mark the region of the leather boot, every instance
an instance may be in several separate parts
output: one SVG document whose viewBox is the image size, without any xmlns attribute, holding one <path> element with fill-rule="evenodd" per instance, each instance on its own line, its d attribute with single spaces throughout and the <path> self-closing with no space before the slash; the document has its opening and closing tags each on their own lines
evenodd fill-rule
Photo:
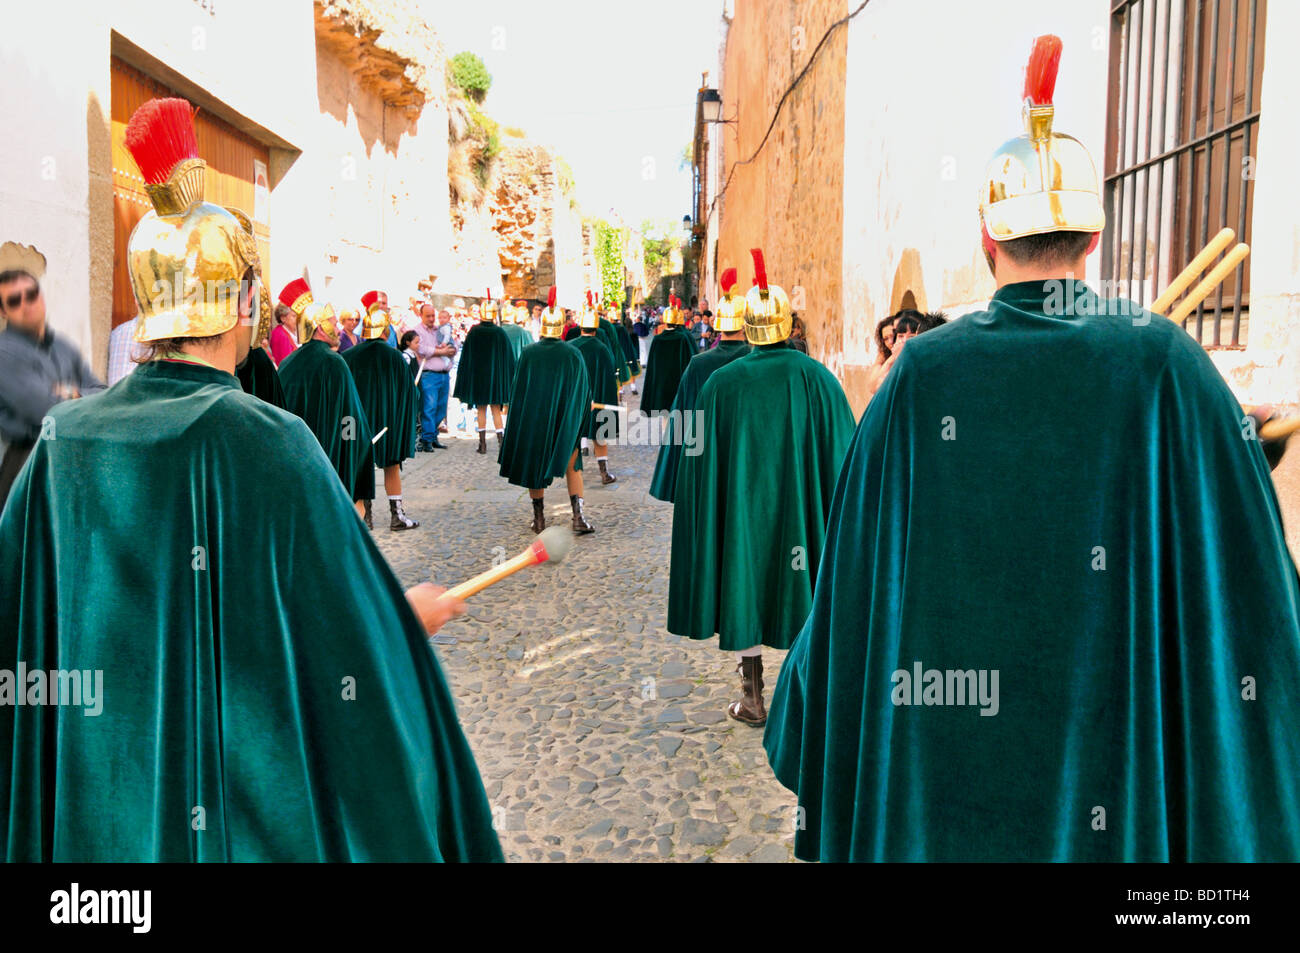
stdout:
<svg viewBox="0 0 1300 953">
<path fill-rule="evenodd" d="M 573 516 L 572 519 L 572 529 L 575 534 L 588 534 L 594 532 L 595 528 L 585 517 L 583 513 L 583 499 L 575 495 L 570 497 Z"/>
<path fill-rule="evenodd" d="M 372 507 L 373 500 L 364 500 L 364 513 L 363 520 L 368 529 L 374 530 Z"/>
<path fill-rule="evenodd" d="M 495 431 L 497 445 L 500 446 L 503 440 L 503 430 L 499 429 Z"/>
<path fill-rule="evenodd" d="M 419 527 L 419 522 L 409 518 L 404 511 L 402 500 L 390 500 L 390 530 L 404 530 Z"/>
<path fill-rule="evenodd" d="M 544 499 L 532 499 L 533 514 L 532 533 L 539 534 L 546 528 Z"/>
<path fill-rule="evenodd" d="M 742 700 L 728 705 L 727 714 L 732 718 L 754 727 L 759 727 L 765 724 L 767 715 L 763 699 L 762 656 L 746 656 L 741 659 L 738 669 L 742 677 Z"/>
<path fill-rule="evenodd" d="M 598 465 L 602 480 L 602 485 L 607 485 L 616 482 L 617 478 L 609 474 L 607 468 L 607 461 L 603 459 L 599 459 Z"/>
<path fill-rule="evenodd" d="M 479 441 L 477 453 L 482 454 L 486 454 L 486 430 L 478 430 L 478 437 Z"/>
</svg>

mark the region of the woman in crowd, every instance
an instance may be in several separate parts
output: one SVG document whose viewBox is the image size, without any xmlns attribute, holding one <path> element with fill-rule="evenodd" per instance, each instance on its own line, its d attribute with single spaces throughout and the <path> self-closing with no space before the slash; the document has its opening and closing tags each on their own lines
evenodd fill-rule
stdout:
<svg viewBox="0 0 1300 953">
<path fill-rule="evenodd" d="M 270 332 L 271 355 L 278 369 L 285 358 L 297 348 L 297 316 L 289 307 L 283 304 L 277 304 L 273 313 L 278 325 Z"/>
</svg>

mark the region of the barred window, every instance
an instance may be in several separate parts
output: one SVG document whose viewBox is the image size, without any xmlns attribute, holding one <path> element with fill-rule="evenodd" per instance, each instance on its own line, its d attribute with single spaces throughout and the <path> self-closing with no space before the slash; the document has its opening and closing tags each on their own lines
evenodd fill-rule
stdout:
<svg viewBox="0 0 1300 953">
<path fill-rule="evenodd" d="M 1255 170 L 1253 148 L 1257 142 L 1267 0 L 1118 0 L 1111 11 L 1110 81 L 1105 170 L 1105 196 L 1108 224 L 1103 243 L 1102 278 L 1119 293 L 1148 306 L 1223 226 L 1234 228 L 1238 241 L 1250 242 Z M 1205 347 L 1245 347 L 1249 322 L 1249 258 L 1183 324 Z"/>
</svg>

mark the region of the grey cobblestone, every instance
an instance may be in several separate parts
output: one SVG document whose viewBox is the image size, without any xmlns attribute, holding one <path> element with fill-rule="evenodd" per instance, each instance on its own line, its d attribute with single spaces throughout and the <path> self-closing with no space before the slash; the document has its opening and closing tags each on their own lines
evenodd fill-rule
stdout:
<svg viewBox="0 0 1300 953">
<path fill-rule="evenodd" d="M 672 507 L 648 496 L 657 447 L 610 447 L 610 469 L 620 481 L 606 489 L 591 480 L 597 469 L 587 457 L 586 513 L 598 531 L 577 539 L 566 561 L 523 571 L 469 599 L 467 613 L 441 630 L 456 642 L 434 645 L 496 814 L 508 818 L 501 841 L 508 860 L 532 862 L 615 861 L 639 862 L 792 861 L 794 798 L 773 777 L 761 745 L 763 733 L 725 717 L 725 706 L 740 696 L 735 657 L 718 651 L 716 641 L 693 642 L 665 631 Z M 476 439 L 442 435 L 448 450 L 419 454 L 403 471 L 405 508 L 422 526 L 395 534 L 377 519 L 374 539 L 404 587 L 429 579 L 449 587 L 522 550 L 532 539 L 528 496 L 498 476 L 493 438 L 486 456 L 475 454 Z M 568 525 L 570 507 L 562 480 L 546 491 L 548 522 Z M 768 701 L 785 653 L 767 650 L 764 654 Z M 380 473 L 375 513 L 385 511 Z"/>
</svg>

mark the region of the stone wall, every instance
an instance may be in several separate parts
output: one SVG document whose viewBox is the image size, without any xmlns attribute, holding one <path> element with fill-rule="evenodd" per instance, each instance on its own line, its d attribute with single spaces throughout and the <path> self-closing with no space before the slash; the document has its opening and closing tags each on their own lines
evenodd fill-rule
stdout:
<svg viewBox="0 0 1300 953">
<path fill-rule="evenodd" d="M 843 323 L 840 316 L 846 31 L 840 28 L 830 37 L 811 70 L 787 100 L 766 144 L 753 162 L 736 167 L 728 187 L 720 199 L 717 271 L 736 266 L 742 291 L 751 287 L 753 272 L 749 248 L 763 247 L 770 281 L 787 290 L 808 327 L 811 353 L 840 373 Z M 723 56 L 721 93 L 726 116 L 738 118 L 721 136 L 723 181 L 735 162 L 750 158 L 762 141 L 781 96 L 804 67 L 828 26 L 848 13 L 846 0 L 738 0 Z"/>
</svg>

